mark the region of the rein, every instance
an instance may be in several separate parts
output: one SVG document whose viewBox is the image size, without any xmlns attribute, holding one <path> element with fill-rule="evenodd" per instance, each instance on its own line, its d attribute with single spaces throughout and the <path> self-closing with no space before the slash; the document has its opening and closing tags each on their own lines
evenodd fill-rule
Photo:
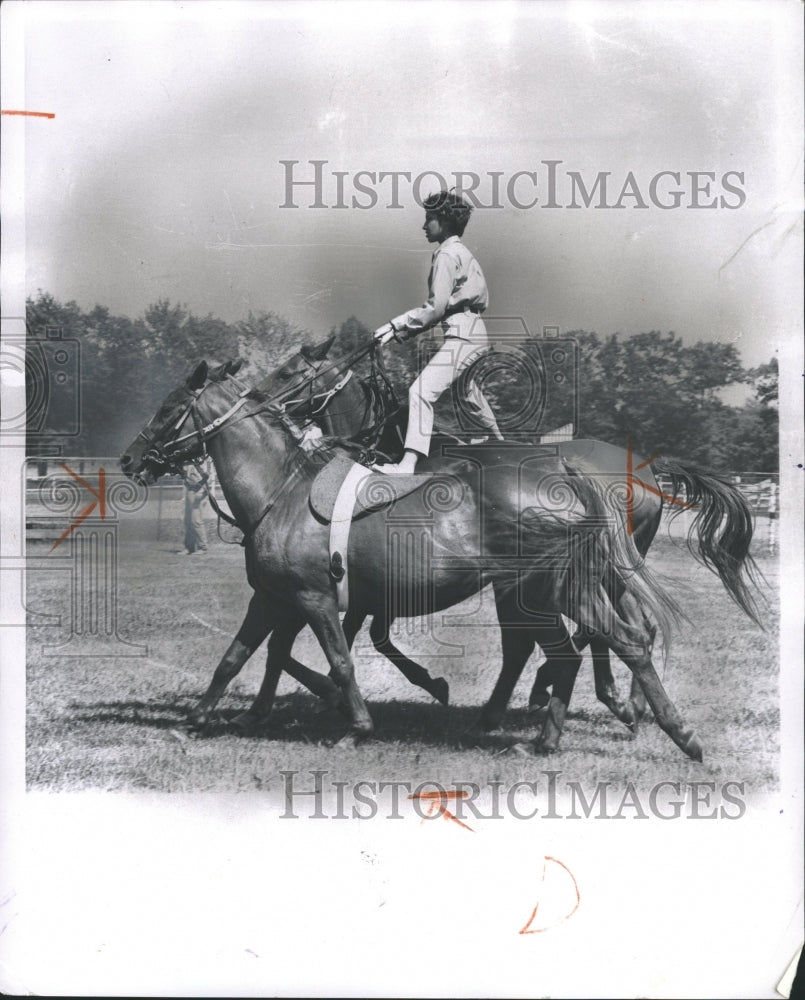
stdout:
<svg viewBox="0 0 805 1000">
<path fill-rule="evenodd" d="M 291 399 L 286 398 L 291 394 L 308 387 L 312 387 L 316 380 L 333 371 L 340 371 L 345 366 L 350 366 L 368 355 L 374 356 L 377 346 L 373 341 L 368 346 L 361 348 L 323 368 L 316 368 L 308 359 L 301 355 L 302 359 L 314 370 L 306 374 L 297 382 L 266 401 L 271 404 L 275 404 L 281 409 L 294 409 L 305 403 L 321 397 L 328 397 L 323 404 L 319 405 L 315 411 L 316 413 L 329 402 L 331 398 L 347 384 L 353 374 L 350 368 L 343 378 L 332 389 Z M 260 383 L 253 388 L 260 391 Z"/>
<path fill-rule="evenodd" d="M 185 461 L 190 460 L 199 470 L 206 484 L 208 478 L 201 467 L 201 463 L 208 455 L 207 442 L 232 423 L 249 400 L 249 395 L 254 391 L 250 386 L 241 391 L 236 401 L 222 414 L 205 425 L 198 412 L 198 400 L 207 387 L 215 383 L 207 382 L 201 388 L 192 392 L 192 397 L 174 425 L 173 432 L 180 431 L 190 416 L 195 429 L 158 447 L 145 429 L 137 436 L 147 443 L 146 459 L 170 472 L 176 473 L 186 482 L 187 478 L 183 468 Z M 301 466 L 298 462 L 289 477 L 274 490 L 258 516 L 245 528 L 234 518 L 221 508 L 211 491 L 207 489 L 207 498 L 219 519 L 240 530 L 245 535 L 240 544 L 245 544 L 246 538 L 253 533 L 274 505 L 281 494 L 295 478 Z M 256 408 L 240 414 L 240 420 L 266 412 L 275 417 L 294 440 L 298 441 L 302 434 L 286 413 L 284 404 L 277 405 L 273 398 L 258 403 Z M 314 399 L 321 395 L 326 396 L 323 407 L 346 385 L 352 375 L 351 369 L 341 380 L 326 393 L 311 395 Z M 193 453 L 200 443 L 202 450 L 202 457 L 193 457 Z M 314 373 L 310 378 L 311 385 L 319 373 Z"/>
<path fill-rule="evenodd" d="M 376 347 L 374 342 L 321 370 L 304 359 L 314 369 L 294 385 L 271 397 L 258 401 L 255 408 L 242 412 L 247 403 L 254 400 L 252 395 L 259 386 L 243 388 L 235 401 L 225 412 L 205 425 L 198 411 L 198 401 L 205 390 L 215 382 L 208 381 L 201 387 L 191 391 L 191 398 L 173 426 L 172 432 L 178 435 L 190 417 L 194 429 L 158 446 L 146 427 L 137 437 L 146 443 L 145 459 L 165 471 L 177 474 L 187 480 L 182 465 L 191 460 L 203 475 L 206 484 L 208 478 L 200 467 L 203 459 L 207 457 L 207 443 L 237 418 L 242 420 L 265 412 L 275 417 L 294 440 L 299 441 L 302 433 L 288 416 L 305 403 L 309 404 L 311 417 L 322 413 L 334 398 L 355 376 L 351 366 L 329 389 L 296 398 L 287 398 L 307 386 L 312 389 L 317 379 L 334 370 L 342 370 L 344 365 L 350 365 L 367 355 L 371 355 L 370 387 L 378 437 L 385 420 L 382 392 L 378 384 L 378 373 L 396 403 L 393 389 L 383 368 L 382 360 L 375 361 Z M 224 512 L 208 488 L 207 496 L 218 518 L 243 532 L 242 545 L 259 525 L 274 505 L 282 492 L 296 476 L 300 467 L 298 463 L 288 478 L 272 494 L 256 519 L 245 529 L 230 515 Z M 201 458 L 193 456 L 200 444 L 202 452 Z M 230 373 L 227 378 L 237 381 Z"/>
<path fill-rule="evenodd" d="M 348 383 L 354 374 L 353 370 L 350 368 L 343 377 L 328 390 L 317 393 L 311 393 L 307 399 L 303 397 L 283 401 L 280 407 L 284 410 L 295 408 L 305 402 L 312 402 L 322 396 L 323 401 L 311 410 L 311 415 L 317 414 L 324 410 L 335 395 L 337 395 Z M 316 371 L 308 377 L 311 387 L 313 383 L 319 377 L 320 373 Z"/>
</svg>

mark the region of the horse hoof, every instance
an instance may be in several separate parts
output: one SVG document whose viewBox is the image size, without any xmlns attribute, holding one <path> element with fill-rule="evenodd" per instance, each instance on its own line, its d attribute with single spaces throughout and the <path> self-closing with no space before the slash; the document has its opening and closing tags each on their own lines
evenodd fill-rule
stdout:
<svg viewBox="0 0 805 1000">
<path fill-rule="evenodd" d="M 508 753 L 514 756 L 522 758 L 531 758 L 533 755 L 533 748 L 527 744 L 519 742 L 511 745 L 508 749 Z"/>
<path fill-rule="evenodd" d="M 634 733 L 637 729 L 637 720 L 630 706 L 623 704 L 618 704 L 615 708 L 614 713 L 621 722 Z"/>
<path fill-rule="evenodd" d="M 360 741 L 354 733 L 347 733 L 333 745 L 333 749 L 356 749 Z"/>
<path fill-rule="evenodd" d="M 692 734 L 689 738 L 682 749 L 692 759 L 700 763 L 703 761 L 703 749 L 695 734 Z"/>
<path fill-rule="evenodd" d="M 528 708 L 528 713 L 537 712 L 547 707 L 550 701 L 550 693 L 546 690 L 532 691 L 529 699 Z"/>
<path fill-rule="evenodd" d="M 334 744 L 334 748 L 344 748 L 353 749 L 358 747 L 362 743 L 371 738 L 374 729 L 370 727 L 364 730 L 356 729 L 350 730 L 339 740 Z"/>
<path fill-rule="evenodd" d="M 635 726 L 637 726 L 644 718 L 646 714 L 646 708 L 638 704 L 632 699 L 630 703 L 631 710 L 635 721 Z"/>
<path fill-rule="evenodd" d="M 210 719 L 210 713 L 208 710 L 192 709 L 188 714 L 188 724 L 191 729 L 203 729 L 208 723 Z"/>
<path fill-rule="evenodd" d="M 245 735 L 256 731 L 266 721 L 250 714 L 246 711 L 233 718 L 230 723 L 230 727 L 240 734 Z"/>
<path fill-rule="evenodd" d="M 550 742 L 539 740 L 534 740 L 534 752 L 541 756 L 551 755 L 557 753 L 558 749 L 558 745 Z"/>
<path fill-rule="evenodd" d="M 432 695 L 439 703 L 445 706 L 449 705 L 449 685 L 445 678 L 436 678 L 433 683 Z"/>
<path fill-rule="evenodd" d="M 477 734 L 490 734 L 500 732 L 501 728 L 501 723 L 500 719 L 488 717 L 482 715 L 472 729 Z"/>
</svg>

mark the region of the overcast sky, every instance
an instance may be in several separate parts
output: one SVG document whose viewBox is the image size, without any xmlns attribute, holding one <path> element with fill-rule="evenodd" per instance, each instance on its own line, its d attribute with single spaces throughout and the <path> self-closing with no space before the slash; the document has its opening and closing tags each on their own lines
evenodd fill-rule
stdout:
<svg viewBox="0 0 805 1000">
<path fill-rule="evenodd" d="M 378 204 L 372 208 L 285 208 L 284 160 L 300 160 L 299 176 L 313 177 L 308 160 L 325 159 L 325 202 L 336 203 L 334 171 L 343 171 L 347 203 L 357 171 L 470 171 L 482 175 L 478 195 L 491 199 L 490 171 L 501 174 L 501 208 L 477 209 L 464 238 L 486 271 L 491 293 L 490 315 L 521 316 L 535 332 L 545 325 L 629 334 L 648 329 L 674 330 L 688 339 L 735 341 L 748 363 L 764 362 L 801 321 L 795 287 L 801 233 L 796 231 L 801 170 L 800 26 L 796 4 L 515 3 L 279 4 L 68 3 L 25 5 L 25 95 L 19 95 L 27 109 L 55 112 L 56 118 L 3 119 L 4 137 L 26 137 L 27 288 L 134 316 L 159 297 L 187 304 L 194 312 L 236 320 L 252 310 L 273 310 L 320 335 L 352 313 L 372 327 L 423 301 L 430 251 L 409 183 L 401 182 L 398 209 L 390 209 L 390 183 L 377 184 Z M 546 160 L 559 160 L 559 203 L 570 202 L 567 171 L 578 171 L 589 188 L 600 171 L 609 171 L 610 201 L 615 202 L 630 170 L 646 202 L 652 177 L 661 171 L 681 171 L 682 208 L 619 208 L 516 208 L 504 188 L 516 171 L 538 171 L 538 187 L 522 177 L 514 191 L 521 203 L 546 198 Z M 689 170 L 716 173 L 712 192 L 739 208 L 692 209 Z M 723 174 L 743 173 L 740 198 L 722 187 Z M 311 189 L 299 188 L 295 200 L 309 206 Z"/>
</svg>

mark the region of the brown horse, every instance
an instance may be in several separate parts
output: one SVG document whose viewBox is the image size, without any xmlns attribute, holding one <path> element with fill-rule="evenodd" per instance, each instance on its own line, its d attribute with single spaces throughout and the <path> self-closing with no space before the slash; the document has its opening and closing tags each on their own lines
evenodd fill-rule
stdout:
<svg viewBox="0 0 805 1000">
<path fill-rule="evenodd" d="M 326 433 L 372 446 L 366 460 L 371 461 L 375 450 L 395 459 L 401 447 L 408 413 L 388 396 L 380 355 L 372 358 L 372 371 L 364 378 L 358 378 L 346 359 L 330 358 L 334 335 L 320 345 L 305 345 L 264 383 L 267 389 L 286 389 L 285 411 L 301 421 L 314 420 Z M 720 573 L 730 593 L 737 587 L 738 603 L 752 615 L 752 604 L 736 570 L 746 558 L 752 531 L 751 518 L 739 492 L 718 477 L 701 474 L 696 479 L 680 467 L 655 461 L 654 465 L 671 474 L 675 493 L 665 499 L 679 510 L 688 505 L 675 497 L 680 485 L 705 506 L 691 533 L 704 526 L 699 538 L 702 560 Z M 609 489 L 620 490 L 630 507 L 629 525 L 639 554 L 645 557 L 658 529 L 664 504 L 650 463 L 626 450 L 598 441 L 575 440 L 555 443 L 556 455 Z M 500 678 L 478 722 L 487 731 L 497 728 L 522 670 L 537 645 L 548 657 L 537 673 L 529 699 L 530 708 L 549 705 L 551 686 L 566 705 L 574 687 L 577 668 L 552 646 L 558 636 L 568 641 L 560 618 L 548 627 L 540 623 L 516 635 L 502 626 L 504 662 Z M 608 646 L 602 638 L 580 629 L 571 637 L 578 653 L 589 643 L 593 661 L 596 697 L 634 731 L 645 710 L 645 698 L 634 674 L 630 702 L 622 702 L 613 679 Z M 408 678 L 437 697 L 447 682 L 440 678 L 433 680 L 426 670 L 403 655 L 389 640 L 390 621 L 373 619 L 369 634 L 377 649 L 403 670 Z M 444 469 L 450 455 L 457 456 L 455 436 L 434 433 L 430 458 L 419 465 L 420 470 Z M 352 602 L 342 625 L 350 648 L 367 614 Z M 725 548 L 716 533 L 724 526 Z M 454 396 L 454 407 L 460 407 L 460 393 Z"/>
<path fill-rule="evenodd" d="M 544 625 L 546 611 L 554 622 L 564 612 L 592 635 L 600 636 L 638 677 L 661 727 L 689 755 L 700 760 L 702 748 L 666 695 L 651 662 L 647 615 L 668 631 L 674 607 L 653 582 L 634 549 L 619 504 L 606 503 L 605 491 L 548 454 L 516 456 L 504 447 L 482 449 L 455 462 L 438 503 L 428 513 L 427 543 L 415 548 L 401 566 L 393 565 L 386 545 L 387 521 L 381 510 L 354 522 L 350 544 L 350 601 L 375 616 L 403 604 L 410 615 L 429 614 L 454 605 L 493 582 L 504 635 Z M 281 671 L 291 665 L 290 649 L 301 627 L 309 622 L 322 647 L 349 711 L 352 740 L 371 734 L 372 722 L 354 679 L 354 668 L 339 620 L 334 584 L 328 573 L 328 529 L 313 516 L 306 500 L 323 454 L 307 455 L 283 410 L 263 392 L 241 392 L 229 364 L 211 374 L 202 362 L 184 385 L 174 390 L 120 461 L 125 472 L 148 482 L 208 448 L 230 507 L 245 532 L 247 573 L 255 594 L 237 637 L 219 665 L 210 686 L 193 713 L 196 721 L 204 721 L 231 678 L 265 635 L 271 631 L 266 676 L 250 713 L 264 719 L 270 708 Z M 557 741 L 566 708 L 555 688 L 543 737 L 549 746 Z M 413 494 L 395 504 L 395 513 L 422 523 L 422 499 Z M 580 658 L 570 639 L 556 632 L 555 648 L 562 659 L 577 669 Z M 612 597 L 622 591 L 630 596 L 628 604 Z"/>
</svg>

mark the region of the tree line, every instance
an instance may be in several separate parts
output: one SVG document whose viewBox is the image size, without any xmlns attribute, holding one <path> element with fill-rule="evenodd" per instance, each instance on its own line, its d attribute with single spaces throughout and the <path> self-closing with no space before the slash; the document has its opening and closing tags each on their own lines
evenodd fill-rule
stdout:
<svg viewBox="0 0 805 1000">
<path fill-rule="evenodd" d="M 535 391 L 533 371 L 542 370 L 534 433 L 543 434 L 576 419 L 576 436 L 597 438 L 624 446 L 628 438 L 637 452 L 677 457 L 716 471 L 777 472 L 778 464 L 777 359 L 755 368 L 744 367 L 733 344 L 701 342 L 687 346 L 677 334 L 652 331 L 625 337 L 578 330 L 561 338 L 577 343 L 578 369 L 557 390 L 544 341 L 525 339 L 517 348 L 521 359 L 531 356 L 535 364 L 489 365 L 478 369 L 484 391 L 497 414 L 535 412 L 528 404 Z M 255 380 L 274 369 L 313 335 L 273 312 L 250 313 L 245 319 L 230 324 L 211 315 L 199 317 L 181 305 L 159 300 L 134 319 L 113 315 L 102 305 L 85 312 L 74 301 L 63 304 L 42 291 L 27 301 L 28 339 L 51 340 L 44 364 L 30 365 L 27 373 L 29 451 L 42 452 L 61 444 L 63 454 L 105 456 L 118 454 L 148 420 L 166 394 L 203 358 L 217 362 L 238 356 L 245 359 L 242 377 Z M 382 349 L 388 372 L 401 400 L 428 354 L 427 343 L 420 338 Z M 350 353 L 370 343 L 371 331 L 353 316 L 331 331 L 337 336 L 331 355 Z M 53 351 L 58 338 L 76 361 L 54 376 Z M 724 401 L 724 389 L 743 384 L 746 401 L 737 406 Z M 449 405 L 437 409 L 437 420 L 450 425 Z M 76 410 L 81 416 L 69 437 L 62 436 Z"/>
</svg>

